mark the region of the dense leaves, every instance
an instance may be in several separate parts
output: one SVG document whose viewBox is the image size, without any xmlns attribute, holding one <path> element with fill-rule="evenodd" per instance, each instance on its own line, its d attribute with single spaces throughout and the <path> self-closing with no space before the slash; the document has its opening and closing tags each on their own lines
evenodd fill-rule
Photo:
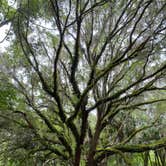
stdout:
<svg viewBox="0 0 166 166">
<path fill-rule="evenodd" d="M 0 9 L 0 28 L 6 25 L 11 25 L 3 41 L 8 40 L 11 44 L 0 55 L 1 74 L 0 93 L 1 150 L 2 163 L 12 162 L 18 165 L 72 165 L 76 166 L 83 165 L 92 166 L 99 165 L 137 165 L 141 163 L 145 166 L 149 164 L 165 165 L 166 130 L 165 112 L 166 90 L 165 82 L 166 76 L 165 36 L 166 30 L 166 3 L 161 0 L 80 0 L 73 1 L 69 0 L 61 1 L 51 0 L 47 1 L 41 0 L 21 0 L 11 1 L 1 0 Z"/>
</svg>

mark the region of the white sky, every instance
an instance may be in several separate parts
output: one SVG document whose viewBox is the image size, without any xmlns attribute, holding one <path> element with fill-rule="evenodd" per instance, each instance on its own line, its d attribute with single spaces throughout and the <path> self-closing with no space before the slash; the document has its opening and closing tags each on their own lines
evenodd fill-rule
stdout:
<svg viewBox="0 0 166 166">
<path fill-rule="evenodd" d="M 0 52 L 4 52 L 5 51 L 7 46 L 9 46 L 9 42 L 6 40 L 3 39 L 5 38 L 8 31 L 10 27 L 10 24 L 6 24 L 8 25 L 5 25 L 1 27 L 0 28 Z"/>
<path fill-rule="evenodd" d="M 5 40 L 4 39 L 10 27 L 10 24 L 6 24 L 8 25 L 5 25 L 1 27 L 0 28 L 0 52 L 4 52 L 5 51 L 7 46 L 9 46 L 9 41 Z M 17 7 L 17 2 L 14 0 L 8 0 L 8 5 L 12 6 L 11 7 L 16 9 Z"/>
</svg>

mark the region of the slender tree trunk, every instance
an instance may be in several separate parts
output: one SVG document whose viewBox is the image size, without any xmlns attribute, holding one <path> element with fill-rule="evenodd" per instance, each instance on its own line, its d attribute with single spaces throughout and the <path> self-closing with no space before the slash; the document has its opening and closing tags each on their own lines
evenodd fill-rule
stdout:
<svg viewBox="0 0 166 166">
<path fill-rule="evenodd" d="M 81 150 L 80 146 L 77 146 L 76 151 L 75 157 L 74 166 L 79 166 L 80 165 L 81 155 Z"/>
<path fill-rule="evenodd" d="M 144 166 L 148 166 L 149 153 L 150 152 L 145 152 L 144 155 Z"/>
<path fill-rule="evenodd" d="M 79 166 L 81 159 L 81 151 L 82 153 L 81 146 L 83 145 L 85 136 L 86 135 L 87 125 L 88 114 L 85 109 L 85 104 L 86 106 L 85 102 L 82 109 L 83 110 L 82 115 L 82 122 L 81 129 L 81 133 L 80 138 L 78 143 L 77 141 L 77 145 L 75 155 L 75 161 L 74 166 Z"/>
<path fill-rule="evenodd" d="M 97 164 L 95 160 L 94 159 L 95 152 L 98 141 L 100 135 L 101 123 L 100 116 L 97 121 L 95 132 L 94 136 L 90 142 L 92 142 L 90 144 L 90 148 L 88 156 L 87 165 L 88 166 L 97 166 Z"/>
</svg>

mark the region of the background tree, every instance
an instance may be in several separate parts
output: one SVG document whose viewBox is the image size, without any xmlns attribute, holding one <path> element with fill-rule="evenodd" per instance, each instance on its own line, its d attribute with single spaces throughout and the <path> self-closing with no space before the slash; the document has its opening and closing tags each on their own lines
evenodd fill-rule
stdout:
<svg viewBox="0 0 166 166">
<path fill-rule="evenodd" d="M 12 101 L 4 104 L 6 108 L 1 108 L 1 119 L 9 124 L 3 124 L 2 134 L 8 133 L 5 145 L 2 144 L 9 158 L 14 157 L 10 155 L 11 149 L 23 154 L 22 158 L 29 158 L 33 164 L 41 162 L 50 165 L 58 162 L 62 165 L 104 165 L 115 160 L 112 156 L 120 156 L 121 159 L 116 158 L 120 166 L 124 161 L 127 165 L 131 165 L 133 161 L 128 158 L 131 154 L 139 152 L 146 153 L 152 149 L 159 154 L 158 149 L 166 147 L 166 140 L 165 133 L 160 131 L 165 128 L 165 112 L 164 102 L 166 99 L 165 88 L 166 60 L 165 53 L 166 9 L 166 3 L 161 0 L 81 0 L 72 1 L 70 0 L 61 1 L 51 0 L 47 1 L 39 0 L 31 0 L 13 1 L 13 4 L 6 0 L 1 0 L 1 20 L 0 27 L 9 24 L 10 28 L 7 34 L 6 38 L 10 41 L 10 45 L 4 53 L 1 53 L 1 72 L 3 77 L 6 78 L 11 88 L 8 89 L 6 84 L 2 85 L 1 91 L 6 87 L 5 95 L 1 94 L 5 101 Z M 165 162 L 161 156 L 158 163 L 162 164 Z M 146 159 L 144 159 L 144 165 L 146 165 Z"/>
</svg>

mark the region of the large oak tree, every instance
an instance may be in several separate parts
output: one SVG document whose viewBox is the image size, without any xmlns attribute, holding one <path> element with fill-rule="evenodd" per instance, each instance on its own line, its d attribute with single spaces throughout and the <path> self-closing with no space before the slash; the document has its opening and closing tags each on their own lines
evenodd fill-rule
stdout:
<svg viewBox="0 0 166 166">
<path fill-rule="evenodd" d="M 8 24 L 10 27 L 4 40 L 9 40 L 10 46 L 0 55 L 1 61 L 1 73 L 10 86 L 10 88 L 2 81 L 2 94 L 1 101 L 7 102 L 1 108 L 1 118 L 7 120 L 10 127 L 5 128 L 8 146 L 11 146 L 11 142 L 15 141 L 15 145 L 13 149 L 18 150 L 18 148 L 26 149 L 29 155 L 34 157 L 43 155 L 46 163 L 56 160 L 62 164 L 78 166 L 85 164 L 89 166 L 104 164 L 110 156 L 116 155 L 120 155 L 127 164 L 130 164 L 126 154 L 155 150 L 166 147 L 166 135 L 161 133 L 157 127 L 158 137 L 147 135 L 148 131 L 156 125 L 164 128 L 164 122 L 160 120 L 165 117 L 164 106 L 159 110 L 159 106 L 164 105 L 166 88 L 165 84 L 166 68 L 165 44 L 166 30 L 166 3 L 162 0 L 50 0 L 46 1 L 42 0 L 16 0 L 12 3 L 5 0 L 1 0 L 1 4 L 0 8 L 1 14 L 0 28 Z"/>
</svg>

